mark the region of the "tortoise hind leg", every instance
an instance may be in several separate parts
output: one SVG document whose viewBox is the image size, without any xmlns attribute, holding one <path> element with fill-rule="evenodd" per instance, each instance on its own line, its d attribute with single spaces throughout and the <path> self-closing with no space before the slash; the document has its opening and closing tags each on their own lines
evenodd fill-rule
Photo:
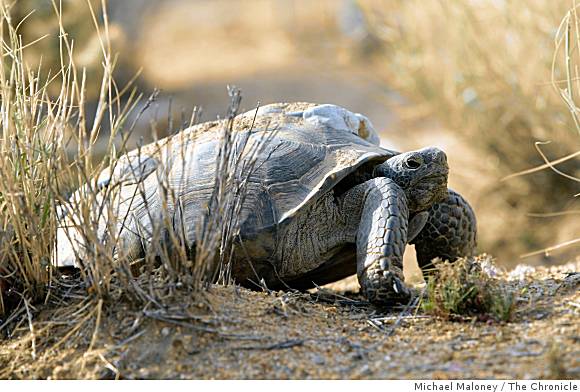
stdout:
<svg viewBox="0 0 580 392">
<path fill-rule="evenodd" d="M 429 218 L 423 229 L 411 243 L 415 245 L 418 264 L 426 277 L 433 268 L 432 260 L 438 257 L 452 262 L 460 257 L 473 255 L 476 248 L 476 236 L 477 232 L 475 215 L 469 203 L 459 194 L 449 188 L 447 196 L 444 200 L 433 205 L 429 210 Z"/>
</svg>

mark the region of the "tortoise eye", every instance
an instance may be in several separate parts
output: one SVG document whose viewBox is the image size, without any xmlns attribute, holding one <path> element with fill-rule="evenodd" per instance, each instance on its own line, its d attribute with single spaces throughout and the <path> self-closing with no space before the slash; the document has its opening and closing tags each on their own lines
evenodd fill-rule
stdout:
<svg viewBox="0 0 580 392">
<path fill-rule="evenodd" d="M 406 158 L 404 162 L 405 167 L 412 170 L 417 169 L 421 166 L 423 162 L 420 156 L 411 156 L 407 158 Z"/>
</svg>

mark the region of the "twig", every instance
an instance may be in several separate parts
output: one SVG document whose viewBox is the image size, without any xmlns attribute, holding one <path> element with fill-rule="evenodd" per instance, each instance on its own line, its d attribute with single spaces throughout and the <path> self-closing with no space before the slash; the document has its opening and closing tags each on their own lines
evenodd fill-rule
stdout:
<svg viewBox="0 0 580 392">
<path fill-rule="evenodd" d="M 264 337 L 263 336 L 253 335 L 231 334 L 220 333 L 219 336 L 226 339 L 237 340 L 249 340 L 260 341 L 264 339 Z"/>
<path fill-rule="evenodd" d="M 330 303 L 337 303 L 341 305 L 366 306 L 370 304 L 368 301 L 354 300 L 331 291 L 325 289 L 317 285 L 314 286 L 319 290 L 310 296 L 315 297 L 315 301 L 319 300 Z"/>
<path fill-rule="evenodd" d="M 534 145 L 539 154 L 545 162 L 545 164 L 549 166 L 553 171 L 559 174 L 564 177 L 573 181 L 580 182 L 580 178 L 578 178 L 574 176 L 563 172 L 556 168 L 544 153 L 539 146 L 542 145 L 548 144 L 551 142 L 535 142 Z M 580 127 L 579 129 L 578 127 L 579 131 L 580 133 Z"/>
<path fill-rule="evenodd" d="M 88 351 L 92 350 L 97 338 L 101 319 L 103 300 L 99 299 L 97 306 L 97 313 L 95 325 L 95 329 L 92 336 L 91 341 L 89 345 Z"/>
<path fill-rule="evenodd" d="M 524 254 L 519 257 L 521 258 L 525 258 L 536 255 L 540 254 L 544 254 L 548 255 L 549 253 L 550 252 L 564 247 L 578 243 L 580 243 L 580 238 L 579 238 L 568 241 L 540 250 Z"/>
<path fill-rule="evenodd" d="M 408 312 L 412 309 L 416 307 L 422 297 L 422 292 L 421 294 L 411 299 L 411 300 L 397 318 L 395 322 L 392 326 L 387 332 L 387 336 L 392 336 L 404 317 L 406 317 Z"/>
<path fill-rule="evenodd" d="M 1 331 L 9 324 L 14 320 L 20 316 L 20 314 L 24 312 L 25 310 L 25 308 L 23 307 L 19 307 L 18 310 L 11 314 L 9 318 L 2 324 L 0 326 L 0 331 Z"/>
<path fill-rule="evenodd" d="M 183 327 L 204 332 L 211 333 L 219 334 L 220 331 L 216 329 L 205 327 L 195 325 L 181 321 L 176 320 L 156 314 L 152 313 L 145 313 L 146 316 L 153 319 L 176 325 Z"/>
<path fill-rule="evenodd" d="M 36 337 L 34 327 L 32 321 L 32 316 L 29 307 L 28 300 L 22 296 L 24 303 L 28 320 L 29 327 L 31 335 L 32 357 L 33 360 L 36 360 Z"/>
<path fill-rule="evenodd" d="M 373 319 L 368 319 L 366 320 L 369 325 L 370 325 L 374 328 L 381 332 L 385 332 L 385 330 Z"/>
<path fill-rule="evenodd" d="M 125 339 L 114 346 L 113 349 L 116 349 L 122 347 L 128 343 L 133 341 L 142 336 L 146 331 L 145 329 L 144 329 L 139 332 Z"/>
<path fill-rule="evenodd" d="M 578 152 L 573 153 L 561 158 L 555 160 L 536 167 L 518 172 L 507 176 L 501 179 L 501 181 L 505 181 L 515 177 L 521 176 L 537 172 L 546 169 L 564 162 L 574 158 L 580 155 L 580 151 L 576 151 Z"/>
<path fill-rule="evenodd" d="M 283 341 L 275 344 L 259 346 L 248 346 L 236 347 L 232 350 L 270 350 L 285 349 L 303 345 L 305 341 L 301 339 L 293 339 L 291 340 Z"/>
<path fill-rule="evenodd" d="M 412 319 L 428 319 L 432 318 L 430 316 L 420 315 L 414 315 L 402 316 L 398 315 L 400 316 L 387 316 L 383 317 L 373 318 L 370 320 L 377 321 L 389 321 L 401 319 L 407 320 Z"/>
<path fill-rule="evenodd" d="M 580 210 L 570 210 L 568 211 L 562 211 L 547 213 L 527 213 L 526 216 L 532 217 L 543 218 L 556 217 L 570 215 L 580 215 Z"/>
<path fill-rule="evenodd" d="M 104 357 L 102 353 L 98 353 L 98 357 L 105 363 L 105 367 L 111 371 L 115 374 L 115 378 L 116 380 L 119 379 L 120 375 L 120 372 L 117 367 L 116 367 L 109 361 Z"/>
<path fill-rule="evenodd" d="M 351 301 L 351 299 L 347 297 L 343 296 L 339 294 L 328 290 L 320 286 L 315 284 L 316 289 L 318 290 L 317 293 L 325 294 L 328 295 L 336 297 L 344 300 Z"/>
</svg>

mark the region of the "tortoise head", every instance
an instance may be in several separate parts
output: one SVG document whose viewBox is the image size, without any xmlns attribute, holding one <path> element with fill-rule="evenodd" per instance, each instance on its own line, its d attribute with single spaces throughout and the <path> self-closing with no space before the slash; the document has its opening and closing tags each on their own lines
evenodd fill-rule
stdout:
<svg viewBox="0 0 580 392">
<path fill-rule="evenodd" d="M 382 176 L 390 178 L 396 182 L 404 191 L 407 197 L 409 205 L 409 211 L 414 212 L 421 211 L 430 208 L 432 204 L 443 199 L 447 193 L 448 167 L 446 154 L 440 149 L 433 147 L 428 147 L 420 150 L 403 153 L 393 157 L 375 168 L 375 176 Z"/>
</svg>

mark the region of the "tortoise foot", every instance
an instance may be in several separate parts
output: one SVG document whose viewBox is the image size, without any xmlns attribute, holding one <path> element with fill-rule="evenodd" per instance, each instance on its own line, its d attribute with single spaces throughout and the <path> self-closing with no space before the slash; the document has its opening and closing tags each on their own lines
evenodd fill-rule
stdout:
<svg viewBox="0 0 580 392">
<path fill-rule="evenodd" d="M 385 270 L 377 266 L 372 266 L 367 269 L 365 276 L 360 280 L 362 291 L 366 297 L 373 305 L 382 306 L 390 306 L 409 303 L 411 299 L 416 296 L 416 291 L 405 285 L 402 275 L 390 270 Z"/>
</svg>

